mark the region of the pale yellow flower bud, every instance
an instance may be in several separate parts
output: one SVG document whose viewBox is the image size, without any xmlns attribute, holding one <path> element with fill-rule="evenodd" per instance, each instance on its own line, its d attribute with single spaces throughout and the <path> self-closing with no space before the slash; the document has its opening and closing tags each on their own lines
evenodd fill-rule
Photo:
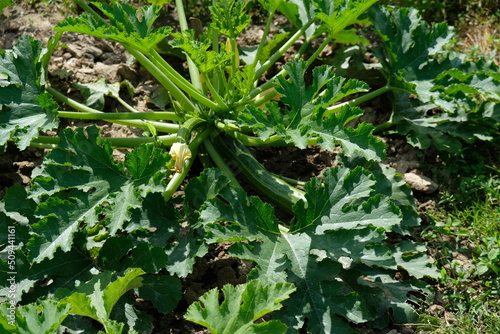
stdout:
<svg viewBox="0 0 500 334">
<path fill-rule="evenodd" d="M 170 170 L 180 173 L 184 170 L 183 169 L 185 161 L 189 160 L 192 156 L 191 152 L 187 144 L 183 143 L 179 143 L 177 142 L 172 145 L 169 153 L 175 160 L 175 166 Z"/>
</svg>

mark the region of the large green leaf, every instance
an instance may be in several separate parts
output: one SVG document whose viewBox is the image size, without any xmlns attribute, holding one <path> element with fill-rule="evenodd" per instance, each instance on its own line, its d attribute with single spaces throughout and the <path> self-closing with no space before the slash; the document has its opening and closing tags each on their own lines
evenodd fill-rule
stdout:
<svg viewBox="0 0 500 334">
<path fill-rule="evenodd" d="M 35 214 L 33 205 L 34 201 L 27 199 L 27 193 L 23 187 L 13 187 L 7 193 L 4 199 L 4 203 L 0 203 L 0 225 L 5 231 L 9 231 L 8 225 L 15 228 L 14 246 L 16 246 L 15 254 L 16 260 L 14 264 L 7 263 L 8 247 L 1 254 L 0 267 L 2 272 L 16 272 L 16 288 L 14 296 L 7 300 L 33 302 L 37 297 L 54 292 L 58 287 L 74 285 L 74 278 L 77 277 L 82 280 L 86 279 L 89 275 L 89 270 L 92 266 L 92 260 L 80 250 L 83 245 L 83 239 L 80 233 L 73 240 L 73 245 L 67 253 L 57 249 L 53 259 L 46 259 L 31 265 L 26 245 L 30 238 L 31 226 L 26 223 L 37 221 L 33 218 Z M 10 285 L 8 281 L 0 283 L 0 295 L 4 299 L 0 301 L 5 302 L 9 292 Z M 3 246 L 10 245 L 6 236 L 5 241 L 1 242 Z M 5 204 L 6 211 L 2 213 L 2 204 Z M 52 284 L 43 284 L 49 280 Z M 24 297 L 29 292 L 30 297 Z M 33 289 L 36 284 L 37 288 Z"/>
<path fill-rule="evenodd" d="M 296 221 L 291 227 L 292 231 L 314 224 L 320 225 L 317 232 L 327 229 L 355 229 L 362 228 L 368 225 L 378 226 L 383 225 L 388 231 L 392 225 L 399 223 L 398 210 L 394 208 L 390 208 L 390 204 L 380 203 L 380 197 L 373 197 L 367 200 L 373 191 L 375 183 L 374 177 L 369 172 L 360 167 L 350 169 L 337 167 L 326 171 L 324 175 L 324 184 L 316 178 L 307 183 L 306 192 L 307 206 L 302 202 L 295 207 Z M 365 200 L 364 205 L 352 205 L 361 199 Z M 381 210 L 380 214 L 375 214 L 373 210 Z M 366 217 L 366 212 L 371 213 Z"/>
<path fill-rule="evenodd" d="M 145 276 L 143 282 L 143 286 L 137 289 L 139 296 L 144 299 L 151 301 L 158 311 L 162 313 L 167 314 L 175 308 L 182 296 L 182 286 L 180 281 L 177 277 L 162 275 L 158 275 L 156 276 Z"/>
<path fill-rule="evenodd" d="M 18 41 L 12 50 L 0 52 L 0 146 L 4 145 L 9 139 L 13 140 L 20 149 L 25 149 L 30 143 L 32 139 L 38 137 L 40 131 L 50 130 L 58 126 L 57 111 L 58 106 L 45 91 L 41 83 L 43 76 L 43 70 L 40 61 L 42 50 L 41 42 L 34 40 L 31 36 L 23 35 Z"/>
<path fill-rule="evenodd" d="M 52 196 L 40 204 L 36 213 L 44 218 L 33 225 L 33 235 L 28 244 L 31 260 L 39 262 L 45 258 L 51 258 L 58 247 L 68 252 L 72 243 L 72 236 L 83 221 L 90 227 L 98 223 L 100 214 L 105 216 L 104 223 L 110 235 L 114 235 L 119 230 L 123 228 L 123 224 L 131 218 L 131 209 L 140 207 L 144 197 L 151 192 L 162 192 L 164 188 L 164 180 L 168 155 L 152 145 L 140 146 L 128 154 L 124 163 L 114 163 L 112 155 L 112 150 L 108 142 L 99 139 L 99 130 L 95 127 L 89 127 L 86 132 L 81 128 L 75 131 L 67 130 L 62 132 L 59 147 L 47 155 L 41 167 L 34 172 L 35 178 L 29 196 L 36 198 L 47 194 Z"/>
<path fill-rule="evenodd" d="M 127 291 L 142 286 L 142 276 L 145 272 L 140 269 L 136 268 L 132 268 L 125 271 L 124 275 L 112 281 L 112 272 L 104 272 L 94 276 L 92 280 L 81 285 L 69 296 L 60 301 L 71 305 L 70 313 L 79 315 L 89 317 L 103 324 L 107 330 L 118 330 L 119 334 L 124 325 L 112 321 L 109 317 L 114 306 L 118 301 Z"/>
<path fill-rule="evenodd" d="M 419 101 L 409 98 L 409 93 L 399 92 L 394 92 L 393 104 L 396 111 L 393 117 L 393 123 L 396 124 L 396 132 L 407 136 L 408 143 L 418 148 L 425 149 L 433 145 L 440 151 L 457 152 L 462 146 L 462 141 L 469 143 L 479 140 L 492 140 L 495 130 L 498 126 L 498 110 L 492 107 L 496 104 L 491 101 L 483 103 L 477 112 L 466 112 L 464 109 L 456 108 L 453 113 L 444 112 L 433 116 L 428 116 L 428 110 L 435 108 L 436 106 L 432 104 L 424 104 Z"/>
<path fill-rule="evenodd" d="M 397 202 L 409 207 L 403 198 L 410 193 L 399 193 L 394 200 L 389 197 L 391 192 L 398 192 L 398 187 L 388 188 L 386 184 L 376 185 L 379 178 L 385 183 L 386 179 L 381 172 L 376 174 L 360 167 L 351 170 L 342 166 L 326 171 L 323 185 L 316 178 L 305 185 L 308 207 L 301 201 L 294 206 L 295 218 L 288 233 L 278 226 L 278 219 L 258 198 L 248 197 L 240 189 L 223 188 L 217 198 L 210 199 L 200 213 L 200 220 L 207 232 L 207 242 L 237 241 L 230 249 L 232 255 L 254 261 L 258 267 L 248 276 L 265 284 L 292 282 L 298 289 L 285 303 L 286 307 L 279 318 L 291 328 L 302 328 L 307 317 L 309 331 L 313 333 L 352 333 L 352 329 L 338 317 L 339 315 L 355 323 L 378 321 L 385 324 L 389 319 L 390 308 L 399 307 L 407 320 L 416 314 L 407 303 L 407 294 L 396 294 L 390 304 L 379 300 L 373 301 L 381 307 L 373 307 L 371 300 L 373 294 L 384 295 L 384 285 L 361 286 L 356 280 L 370 268 L 375 268 L 381 273 L 392 276 L 399 267 L 416 277 L 430 276 L 435 278 L 438 272 L 429 264 L 429 260 L 419 247 L 410 242 L 401 246 L 387 247 L 387 232 L 394 231 L 410 215 L 404 215 L 396 206 Z M 412 290 L 412 284 L 402 282 L 398 289 Z"/>
<path fill-rule="evenodd" d="M 196 223 L 199 208 L 205 201 L 207 197 L 215 196 L 221 186 L 216 178 L 210 183 L 200 183 L 199 180 L 204 178 L 207 173 L 212 174 L 212 170 L 207 170 L 198 178 L 193 178 L 185 189 L 186 196 L 184 209 L 189 217 L 184 217 L 173 205 L 171 201 L 165 203 L 164 198 L 158 193 L 149 194 L 143 204 L 142 208 L 134 209 L 132 217 L 125 227 L 125 231 L 134 232 L 136 237 L 158 247 L 164 248 L 168 258 L 166 266 L 169 272 L 180 277 L 185 277 L 192 272 L 197 257 L 203 257 L 208 251 L 208 247 L 203 238 L 204 232 L 200 230 Z M 228 183 L 227 179 L 222 181 L 224 185 Z"/>
<path fill-rule="evenodd" d="M 133 209 L 131 220 L 125 225 L 124 229 L 129 232 L 134 232 L 136 237 L 158 247 L 164 248 L 168 258 L 166 266 L 170 273 L 185 277 L 192 272 L 197 257 L 202 257 L 209 251 L 204 239 L 204 232 L 199 228 L 197 221 L 200 209 L 208 199 L 217 196 L 221 189 L 227 186 L 229 182 L 218 169 L 205 169 L 199 177 L 192 178 L 185 188 L 184 209 L 185 217 L 176 209 L 171 201 L 166 203 L 160 193 L 153 193 L 148 195 L 141 208 Z"/>
<path fill-rule="evenodd" d="M 37 205 L 36 202 L 28 198 L 28 194 L 26 189 L 20 184 L 15 184 L 7 190 L 2 202 L 0 202 L 0 212 L 4 212 L 8 216 L 16 222 L 25 226 L 27 223 L 35 221 L 34 213 Z M 19 231 L 20 230 L 16 231 L 17 237 L 20 237 Z M 3 244 L 3 239 L 0 239 L 0 243 Z M 6 234 L 1 236 L 6 238 Z"/>
<path fill-rule="evenodd" d="M 17 288 L 14 300 L 19 302 L 25 294 L 30 294 L 29 300 L 32 301 L 38 297 L 54 292 L 58 288 L 62 286 L 70 286 L 75 284 L 75 276 L 79 279 L 83 280 L 90 276 L 90 270 L 92 267 L 92 262 L 75 249 L 65 253 L 61 251 L 55 254 L 56 260 L 45 260 L 30 267 L 28 258 L 20 251 L 15 254 L 19 262 L 23 261 L 26 265 L 17 265 L 16 286 Z M 1 296 L 7 296 L 8 292 L 9 286 L 5 286 L 0 291 Z M 4 265 L 2 264 L 2 271 L 8 272 Z M 42 284 L 45 282 L 51 282 L 50 285 Z M 31 290 L 35 285 L 38 289 Z M 2 286 L 7 283 L 6 281 Z"/>
<path fill-rule="evenodd" d="M 236 286 L 237 287 L 227 284 L 221 289 L 225 299 L 220 304 L 218 289 L 212 289 L 199 298 L 201 300 L 190 305 L 185 316 L 186 319 L 202 325 L 210 329 L 212 333 L 216 334 L 285 333 L 287 328 L 284 324 L 278 321 L 269 321 L 254 323 L 260 318 L 269 313 L 280 309 L 282 301 L 288 298 L 291 293 L 295 291 L 294 285 L 290 283 L 281 283 L 262 285 L 258 280 L 254 280 L 248 283 Z"/>
<path fill-rule="evenodd" d="M 476 61 L 467 61 L 464 54 L 456 57 L 463 61 L 460 65 L 445 71 L 444 71 L 435 78 L 433 90 L 440 93 L 441 100 L 447 100 L 450 107 L 448 110 L 446 104 L 437 102 L 438 105 L 444 109 L 451 111 L 460 107 L 473 111 L 477 110 L 476 106 L 480 105 L 484 101 L 493 101 L 500 104 L 500 68 L 492 59 L 481 58 Z"/>
<path fill-rule="evenodd" d="M 354 169 L 362 167 L 372 173 L 376 182 L 372 188 L 371 197 L 375 197 L 379 194 L 389 197 L 391 202 L 400 210 L 403 218 L 401 223 L 392 226 L 391 230 L 401 234 L 411 235 L 414 227 L 420 225 L 420 219 L 418 214 L 415 200 L 412 193 L 411 187 L 404 181 L 403 177 L 392 168 L 384 164 L 373 161 L 368 161 L 359 154 L 348 156 L 341 156 L 339 159 L 342 165 L 350 169 Z"/>
<path fill-rule="evenodd" d="M 281 1 L 278 5 L 278 9 L 297 27 L 301 27 L 312 20 L 316 20 L 306 31 L 306 37 L 309 38 L 327 30 L 332 36 L 332 38 L 342 43 L 350 43 L 355 44 L 359 42 L 366 42 L 366 39 L 357 35 L 354 30 L 348 28 L 354 24 L 360 22 L 360 16 L 367 11 L 368 8 L 374 4 L 377 0 L 343 0 L 339 1 L 321 0 L 292 0 L 290 1 Z"/>
<path fill-rule="evenodd" d="M 316 14 L 317 17 L 324 22 L 333 38 L 340 42 L 345 43 L 356 44 L 359 42 L 367 42 L 365 39 L 357 35 L 355 30 L 348 30 L 347 28 L 355 23 L 359 23 L 359 17 L 367 11 L 378 0 L 350 0 L 336 1 L 332 2 L 327 0 L 325 1 L 312 1 L 319 10 Z"/>
<path fill-rule="evenodd" d="M 16 326 L 19 334 L 30 334 L 35 333 L 46 334 L 50 334 L 55 332 L 61 323 L 69 313 L 71 307 L 67 303 L 54 301 L 54 300 L 49 299 L 40 302 L 39 304 L 30 304 L 17 308 L 16 313 Z"/>
<path fill-rule="evenodd" d="M 123 45 L 132 47 L 145 53 L 147 53 L 161 41 L 170 34 L 172 28 L 163 26 L 157 29 L 153 29 L 153 24 L 160 15 L 161 6 L 152 5 L 136 8 L 130 5 L 117 3 L 111 5 L 101 2 L 95 2 L 93 3 L 110 21 L 88 14 L 84 14 L 77 17 L 68 17 L 55 27 L 55 31 L 69 31 L 87 34 L 93 36 L 102 38 L 117 42 Z"/>
<path fill-rule="evenodd" d="M 392 9 L 375 6 L 370 13 L 372 22 L 382 40 L 385 51 L 384 55 L 379 49 L 375 51 L 377 56 L 384 67 L 384 71 L 388 77 L 390 85 L 413 91 L 420 91 L 431 95 L 432 81 L 443 69 L 436 61 L 435 57 L 447 53 L 444 48 L 453 38 L 452 29 L 446 23 L 436 24 L 431 27 L 421 19 L 416 9 L 410 8 Z M 422 100 L 427 103 L 431 98 L 423 95 Z M 421 86 L 414 89 L 414 85 Z"/>
<path fill-rule="evenodd" d="M 333 150 L 337 142 L 342 148 L 344 154 L 349 155 L 355 152 L 360 152 L 369 159 L 382 160 L 385 155 L 385 145 L 372 134 L 373 127 L 365 123 L 359 124 L 356 129 L 347 126 L 347 122 L 362 115 L 362 110 L 354 107 L 345 106 L 335 113 L 327 112 L 326 108 L 345 97 L 360 92 L 367 91 L 368 87 L 365 83 L 353 79 L 348 80 L 334 75 L 331 68 L 327 66 L 321 66 L 313 69 L 313 81 L 311 85 L 307 85 L 304 77 L 306 69 L 304 60 L 296 60 L 284 66 L 291 78 L 291 81 L 278 76 L 278 85 L 275 90 L 282 95 L 281 101 L 287 105 L 285 117 L 281 113 L 274 102 L 266 104 L 269 113 L 254 107 L 250 107 L 240 114 L 240 124 L 250 126 L 263 141 L 273 134 L 300 148 L 305 148 L 308 144 L 316 143 L 326 150 Z"/>
<path fill-rule="evenodd" d="M 143 269 L 145 272 L 154 274 L 165 268 L 168 260 L 164 247 L 159 247 L 147 242 L 142 242 L 135 245 L 136 241 L 129 236 L 116 236 L 108 238 L 102 247 L 99 252 L 99 257 L 96 262 L 101 270 L 123 271 L 130 267 Z M 123 254 L 129 254 L 125 258 Z"/>
<path fill-rule="evenodd" d="M 467 60 L 466 55 L 451 51 L 445 47 L 454 37 L 452 28 L 445 23 L 428 25 L 420 16 L 416 9 L 400 8 L 394 9 L 376 7 L 369 13 L 376 29 L 383 42 L 384 53 L 378 49 L 374 51 L 383 66 L 383 70 L 391 86 L 416 95 L 419 100 L 425 104 L 432 104 L 447 112 L 442 117 L 445 122 L 448 116 L 450 122 L 458 122 L 456 112 L 465 111 L 477 111 L 483 100 L 500 102 L 500 81 L 499 68 L 494 61 L 483 58 L 475 61 Z M 422 127 L 414 130 L 419 141 L 428 136 L 437 141 L 439 135 L 433 135 L 436 131 Z M 411 127 L 418 128 L 418 117 L 413 115 Z M 436 124 L 440 121 L 431 119 L 427 122 Z M 456 131 L 452 135 L 459 136 L 460 131 Z M 425 142 L 420 144 L 425 147 Z"/>
<path fill-rule="evenodd" d="M 383 42 L 384 52 L 380 50 L 374 51 L 383 66 L 383 72 L 388 80 L 388 85 L 416 96 L 418 100 L 411 102 L 407 95 L 398 92 L 395 97 L 393 123 L 397 125 L 397 132 L 407 135 L 411 144 L 420 148 L 426 148 L 433 144 L 440 150 L 455 152 L 461 147 L 461 140 L 471 143 L 475 140 L 492 140 L 491 134 L 498 128 L 498 122 L 492 122 L 481 114 L 481 106 L 485 101 L 500 103 L 500 81 L 499 68 L 494 61 L 483 58 L 473 61 L 467 59 L 466 55 L 451 51 L 447 46 L 454 36 L 452 28 L 444 23 L 429 25 L 419 15 L 417 10 L 405 8 L 394 9 L 375 7 L 370 16 Z M 437 107 L 442 110 L 441 114 L 428 111 Z"/>
</svg>

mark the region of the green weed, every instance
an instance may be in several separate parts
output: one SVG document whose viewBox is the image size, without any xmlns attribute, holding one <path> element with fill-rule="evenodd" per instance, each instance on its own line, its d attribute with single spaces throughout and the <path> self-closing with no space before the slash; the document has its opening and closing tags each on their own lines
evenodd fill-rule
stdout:
<svg viewBox="0 0 500 334">
<path fill-rule="evenodd" d="M 442 211 L 433 210 L 428 213 L 432 223 L 423 235 L 436 251 L 435 257 L 441 267 L 442 278 L 439 282 L 439 289 L 444 293 L 446 313 L 438 329 L 432 328 L 433 333 L 500 333 L 500 281 L 498 277 L 500 270 L 500 208 L 498 204 L 500 197 L 500 171 L 498 167 L 498 156 L 494 154 L 496 147 L 487 147 L 482 150 L 465 149 L 454 162 L 448 161 L 447 170 L 452 179 L 456 180 L 455 186 L 443 192 L 439 207 Z M 484 152 L 490 152 L 490 156 Z"/>
</svg>

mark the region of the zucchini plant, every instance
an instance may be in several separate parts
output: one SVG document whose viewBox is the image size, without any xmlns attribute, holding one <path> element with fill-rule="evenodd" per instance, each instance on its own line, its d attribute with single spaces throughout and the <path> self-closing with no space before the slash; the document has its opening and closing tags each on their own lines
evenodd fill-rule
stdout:
<svg viewBox="0 0 500 334">
<path fill-rule="evenodd" d="M 336 67 L 313 64 L 330 43 L 367 43 L 366 39 L 357 35 L 353 25 L 373 22 L 391 51 L 412 42 L 389 32 L 398 26 L 405 11 L 380 9 L 366 15 L 377 0 L 311 1 L 259 1 L 268 16 L 260 43 L 250 47 L 239 47 L 236 41 L 253 19 L 246 11 L 247 1 L 215 0 L 210 8 L 211 22 L 202 32 L 189 29 L 181 0 L 174 1 L 180 28 L 154 25 L 163 8 L 157 4 L 138 7 L 126 4 L 76 1 L 85 12 L 56 24 L 54 36 L 45 47 L 29 36 L 22 36 L 13 48 L 0 53 L 0 146 L 15 145 L 20 151 L 32 146 L 51 150 L 33 173 L 29 189 L 16 185 L 9 189 L 1 202 L 0 222 L 3 229 L 15 232 L 15 238 L 2 234 L 2 271 L 15 277 L 15 288 L 2 281 L 2 328 L 9 333 L 21 328 L 26 332 L 76 331 L 117 333 L 152 332 L 153 316 L 142 310 L 137 300 L 149 301 L 157 313 L 167 314 L 182 306 L 182 282 L 196 269 L 196 259 L 207 255 L 210 245 L 229 241 L 231 256 L 254 263 L 245 285 L 221 287 L 221 301 L 217 290 L 210 290 L 185 310 L 185 318 L 208 328 L 215 333 L 291 333 L 301 329 L 314 333 L 352 333 L 354 324 L 367 323 L 379 328 L 395 323 L 416 322 L 419 316 L 410 304 L 431 295 L 430 287 L 420 279 L 439 276 L 422 247 L 412 239 L 412 229 L 420 223 L 410 189 L 392 169 L 379 164 L 385 157 L 385 144 L 373 135 L 374 125 L 362 123 L 353 128 L 347 124 L 364 113 L 357 105 L 376 96 L 394 90 L 413 92 L 415 88 L 394 63 L 401 59 L 395 56 L 382 61 L 389 84 L 372 92 L 365 82 L 336 75 Z M 64 95 L 49 84 L 48 64 L 65 31 L 86 34 L 121 44 L 132 58 L 153 75 L 169 97 L 168 110 L 139 112 L 119 98 L 119 91 L 112 85 L 99 93 L 119 99 L 127 112 L 101 111 Z M 256 158 L 250 149 L 260 146 L 288 146 L 303 149 L 313 144 L 330 151 L 340 147 L 339 165 L 304 183 L 271 173 Z M 56 138 L 45 133 L 59 128 L 61 118 L 99 120 L 145 129 L 148 136 L 124 138 L 102 138 L 97 126 L 61 130 Z M 190 73 L 184 77 L 161 55 L 165 49 L 182 51 Z M 273 18 L 280 11 L 291 23 L 280 34 L 270 35 Z M 460 87 L 471 87 L 472 81 L 449 69 L 439 80 L 440 84 L 450 76 L 461 81 Z M 292 59 L 279 70 L 275 66 L 292 47 L 299 45 Z M 113 148 L 131 148 L 123 161 L 113 160 Z M 445 99 L 451 84 L 434 95 Z M 409 280 L 395 280 L 396 273 L 403 271 Z M 193 173 L 195 163 L 204 168 L 200 175 Z M 272 312 L 272 321 L 262 321 L 261 317 Z M 276 208 L 284 212 L 283 218 L 277 219 Z M 247 195 L 250 186 L 258 196 Z M 315 40 L 320 46 L 310 52 Z M 345 100 L 363 92 L 363 97 Z M 72 109 L 62 111 L 60 104 Z"/>
</svg>

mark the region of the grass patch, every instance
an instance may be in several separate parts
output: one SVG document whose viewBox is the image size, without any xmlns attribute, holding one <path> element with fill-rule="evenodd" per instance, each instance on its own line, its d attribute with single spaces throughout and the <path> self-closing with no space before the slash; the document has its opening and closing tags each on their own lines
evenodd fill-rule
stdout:
<svg viewBox="0 0 500 334">
<path fill-rule="evenodd" d="M 427 212 L 430 223 L 422 234 L 440 267 L 442 277 L 437 286 L 438 294 L 443 296 L 437 302 L 443 306 L 440 314 L 430 314 L 422 319 L 427 323 L 434 324 L 439 323 L 438 327 L 421 328 L 420 333 L 500 333 L 500 169 L 499 140 L 491 145 L 481 147 L 473 146 L 467 147 L 457 155 L 444 159 L 444 171 L 441 181 L 448 180 L 448 187 L 441 192 L 441 199 L 436 206 Z"/>
</svg>

